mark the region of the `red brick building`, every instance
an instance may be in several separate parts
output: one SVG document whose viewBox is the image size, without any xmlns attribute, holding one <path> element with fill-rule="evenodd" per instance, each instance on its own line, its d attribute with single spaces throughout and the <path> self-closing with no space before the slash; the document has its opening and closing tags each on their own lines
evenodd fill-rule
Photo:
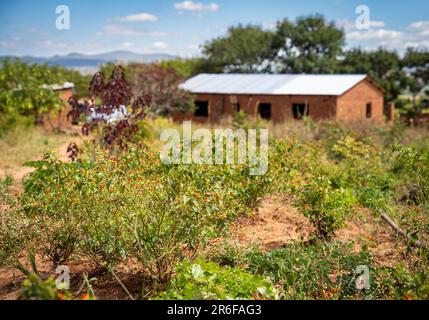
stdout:
<svg viewBox="0 0 429 320">
<path fill-rule="evenodd" d="M 48 90 L 52 90 L 57 93 L 63 102 L 63 107 L 56 112 L 51 114 L 44 115 L 43 123 L 44 127 L 50 130 L 59 130 L 64 129 L 71 126 L 71 122 L 69 121 L 67 116 L 71 108 L 68 101 L 73 94 L 74 84 L 69 82 L 67 82 L 61 85 L 57 85 L 45 86 Z"/>
<path fill-rule="evenodd" d="M 180 87 L 193 93 L 196 106 L 195 114 L 186 114 L 176 113 L 173 117 L 175 121 L 191 120 L 198 122 L 216 122 L 241 110 L 252 117 L 259 117 L 277 122 L 299 119 L 306 115 L 315 120 L 333 120 L 346 122 L 361 121 L 381 122 L 385 120 L 384 111 L 384 96 L 381 88 L 365 75 L 278 75 L 256 74 L 201 74 L 186 81 Z"/>
</svg>

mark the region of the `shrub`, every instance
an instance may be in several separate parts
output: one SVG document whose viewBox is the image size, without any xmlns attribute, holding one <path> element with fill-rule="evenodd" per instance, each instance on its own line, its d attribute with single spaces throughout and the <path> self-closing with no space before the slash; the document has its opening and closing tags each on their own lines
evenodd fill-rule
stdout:
<svg viewBox="0 0 429 320">
<path fill-rule="evenodd" d="M 216 263 L 222 266 L 239 267 L 245 266 L 248 261 L 248 256 L 252 254 L 252 252 L 259 250 L 256 245 L 244 245 L 234 241 L 234 242 L 225 239 L 222 243 L 216 245 L 210 248 L 210 252 L 209 252 L 204 256 L 210 261 Z"/>
<path fill-rule="evenodd" d="M 277 299 L 278 295 L 277 291 L 272 285 L 270 281 L 260 277 L 249 274 L 238 268 L 225 267 L 221 267 L 211 262 L 206 262 L 202 260 L 198 260 L 194 262 L 185 262 L 178 266 L 176 276 L 169 285 L 167 290 L 159 295 L 159 299 L 178 300 L 216 300 L 253 299 Z"/>
<path fill-rule="evenodd" d="M 353 291 L 348 290 L 350 295 L 356 295 L 355 281 L 356 277 L 355 270 L 358 265 L 371 265 L 371 257 L 367 250 L 359 253 L 352 253 L 352 248 L 351 244 L 343 244 L 338 242 L 330 243 L 319 242 L 312 246 L 308 246 L 298 243 L 290 245 L 284 249 L 280 249 L 267 253 L 257 252 L 249 255 L 249 264 L 248 271 L 258 275 L 271 277 L 275 283 L 281 284 L 284 288 L 286 299 L 324 299 L 345 297 L 340 293 L 346 289 L 353 288 Z"/>
<path fill-rule="evenodd" d="M 268 177 L 248 175 L 249 165 L 225 166 L 189 166 L 183 165 L 167 166 L 148 148 L 130 146 L 127 152 L 118 153 L 115 158 L 106 157 L 108 151 L 103 149 L 98 150 L 94 161 L 86 162 L 63 163 L 51 155 L 47 155 L 42 161 L 30 163 L 37 169 L 25 180 L 25 194 L 20 198 L 26 216 L 32 219 L 37 238 L 37 251 L 50 259 L 53 264 L 65 263 L 74 253 L 84 254 L 100 266 L 112 271 L 118 263 L 130 257 L 138 260 L 144 273 L 160 284 L 166 283 L 171 277 L 177 264 L 185 258 L 193 258 L 197 251 L 207 243 L 208 239 L 222 235 L 231 221 L 239 214 L 252 209 L 264 193 L 269 182 Z"/>
<path fill-rule="evenodd" d="M 308 217 L 315 227 L 318 236 L 324 239 L 330 240 L 335 230 L 343 226 L 345 220 L 351 213 L 354 202 L 354 198 L 349 190 L 342 188 L 335 188 L 331 180 L 325 176 L 317 176 L 314 180 L 304 187 L 304 189 L 298 200 L 298 205 L 301 212 L 307 217 Z"/>
<path fill-rule="evenodd" d="M 23 116 L 16 112 L 13 112 L 9 113 L 0 113 L 1 114 L 0 121 L 0 138 L 4 138 L 3 137 L 14 129 L 19 128 L 27 128 L 33 125 L 34 123 L 34 118 L 30 116 Z"/>
<path fill-rule="evenodd" d="M 23 287 L 18 295 L 18 299 L 25 300 L 95 300 L 93 293 L 88 281 L 86 281 L 88 288 L 88 293 L 85 293 L 76 298 L 74 298 L 70 291 L 66 290 L 57 290 L 55 280 L 51 277 L 44 281 L 40 279 L 36 274 L 31 274 L 23 283 Z"/>
<path fill-rule="evenodd" d="M 408 193 L 406 196 L 408 202 L 415 204 L 424 204 L 428 202 L 429 198 L 429 187 L 428 183 L 429 179 L 429 151 L 427 150 L 417 151 L 416 149 L 399 145 L 394 145 L 393 150 L 396 156 L 392 172 L 397 175 L 398 175 L 402 183 L 407 185 Z"/>
<path fill-rule="evenodd" d="M 12 195 L 8 189 L 12 181 L 12 177 L 7 177 L 0 181 L 0 268 L 10 266 L 19 270 L 24 274 L 28 275 L 32 272 L 26 266 L 25 261 L 31 266 L 33 272 L 37 272 L 37 268 L 35 264 L 35 251 L 32 243 L 37 233 L 34 223 L 30 217 L 26 215 L 24 211 L 20 209 L 19 202 L 16 196 Z"/>
<path fill-rule="evenodd" d="M 64 163 L 59 161 L 53 154 L 49 153 L 40 161 L 30 162 L 26 164 L 37 168 L 24 182 L 25 193 L 20 200 L 23 209 L 24 215 L 30 219 L 34 225 L 36 241 L 43 244 L 38 251 L 50 260 L 54 266 L 65 263 L 75 251 L 79 243 L 79 227 L 84 215 L 75 205 L 78 200 L 73 190 L 81 189 L 82 185 L 78 182 L 82 179 L 81 170 L 84 164 L 76 163 Z"/>
<path fill-rule="evenodd" d="M 384 268 L 378 271 L 377 278 L 378 286 L 385 288 L 386 294 L 387 295 L 394 299 L 403 300 L 429 300 L 429 273 L 427 269 L 415 270 L 409 269 L 403 263 L 390 268 Z"/>
<path fill-rule="evenodd" d="M 374 147 L 368 144 L 358 141 L 350 136 L 346 136 L 338 141 L 332 148 L 332 153 L 337 165 L 334 175 L 336 183 L 341 186 L 353 190 L 360 204 L 366 207 L 373 209 L 384 208 L 393 190 L 393 178 L 385 168 L 389 168 L 389 160 L 390 155 L 381 153 Z"/>
</svg>

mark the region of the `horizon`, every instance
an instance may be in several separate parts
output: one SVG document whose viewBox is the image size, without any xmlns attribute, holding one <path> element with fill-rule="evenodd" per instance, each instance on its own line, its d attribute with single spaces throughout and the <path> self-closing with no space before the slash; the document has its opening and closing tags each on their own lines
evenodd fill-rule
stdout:
<svg viewBox="0 0 429 320">
<path fill-rule="evenodd" d="M 359 47 L 365 50 L 372 50 L 381 47 L 403 53 L 408 46 L 427 50 L 429 46 L 429 19 L 426 14 L 429 10 L 429 3 L 419 0 L 411 0 L 405 3 L 369 0 L 364 3 L 370 10 L 370 28 L 365 30 L 357 29 L 355 23 L 357 17 L 356 8 L 362 3 L 358 1 L 333 0 L 328 2 L 312 0 L 299 2 L 274 0 L 246 2 L 241 0 L 232 2 L 224 0 L 194 1 L 169 0 L 140 2 L 128 1 L 116 2 L 109 0 L 103 4 L 103 9 L 99 10 L 99 2 L 91 0 L 84 3 L 70 0 L 59 3 L 52 0 L 36 3 L 26 0 L 19 0 L 12 3 L 0 2 L 0 56 L 28 56 L 48 58 L 57 55 L 64 56 L 73 53 L 92 55 L 121 51 L 131 52 L 137 54 L 165 54 L 187 58 L 201 55 L 201 47 L 206 42 L 225 34 L 228 28 L 240 24 L 250 24 L 259 25 L 266 29 L 272 29 L 276 23 L 284 18 L 294 20 L 298 17 L 319 14 L 325 16 L 328 21 L 334 21 L 337 26 L 345 29 L 346 49 Z M 56 7 L 62 3 L 70 8 L 70 30 L 58 30 L 55 25 L 57 17 Z M 390 10 L 386 10 L 387 3 Z"/>
<path fill-rule="evenodd" d="M 28 57 L 39 58 L 43 58 L 47 59 L 52 58 L 59 56 L 61 57 L 65 57 L 73 55 L 78 55 L 90 57 L 95 56 L 107 54 L 118 53 L 129 53 L 137 55 L 169 55 L 171 54 L 161 52 L 145 53 L 136 52 L 131 50 L 114 50 L 110 51 L 105 51 L 94 53 L 93 53 L 72 52 L 61 54 L 58 53 L 56 54 L 45 56 L 40 56 L 28 54 L 22 55 L 16 54 L 18 55 L 8 54 L 0 54 L 0 57 L 12 57 L 21 58 Z M 173 56 L 175 55 L 170 55 Z"/>
</svg>

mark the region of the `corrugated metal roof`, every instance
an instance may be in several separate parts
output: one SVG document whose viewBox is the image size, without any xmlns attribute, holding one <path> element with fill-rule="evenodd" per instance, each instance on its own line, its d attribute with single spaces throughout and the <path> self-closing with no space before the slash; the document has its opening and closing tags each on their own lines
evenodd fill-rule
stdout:
<svg viewBox="0 0 429 320">
<path fill-rule="evenodd" d="M 74 84 L 70 82 L 66 82 L 62 84 L 45 85 L 47 84 L 42 85 L 42 88 L 49 89 L 56 91 L 61 90 L 72 89 L 74 88 Z"/>
<path fill-rule="evenodd" d="M 269 74 L 200 74 L 188 80 L 184 83 L 180 85 L 181 88 L 194 93 L 235 94 L 251 94 L 284 95 L 325 95 L 340 96 L 357 84 L 366 78 L 366 75 L 291 75 Z"/>
</svg>

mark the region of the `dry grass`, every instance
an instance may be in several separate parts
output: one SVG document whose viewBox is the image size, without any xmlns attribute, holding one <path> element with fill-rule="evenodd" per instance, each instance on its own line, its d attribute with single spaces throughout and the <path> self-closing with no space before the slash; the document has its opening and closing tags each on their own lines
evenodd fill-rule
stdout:
<svg viewBox="0 0 429 320">
<path fill-rule="evenodd" d="M 24 166 L 24 162 L 38 160 L 48 151 L 53 151 L 63 158 L 66 153 L 67 144 L 78 139 L 69 133 L 60 133 L 50 132 L 40 127 L 35 127 L 17 127 L 7 133 L 4 137 L 0 139 L 0 178 L 7 176 L 14 177 L 15 183 L 19 184 L 25 174 L 29 173 L 32 169 Z"/>
</svg>

